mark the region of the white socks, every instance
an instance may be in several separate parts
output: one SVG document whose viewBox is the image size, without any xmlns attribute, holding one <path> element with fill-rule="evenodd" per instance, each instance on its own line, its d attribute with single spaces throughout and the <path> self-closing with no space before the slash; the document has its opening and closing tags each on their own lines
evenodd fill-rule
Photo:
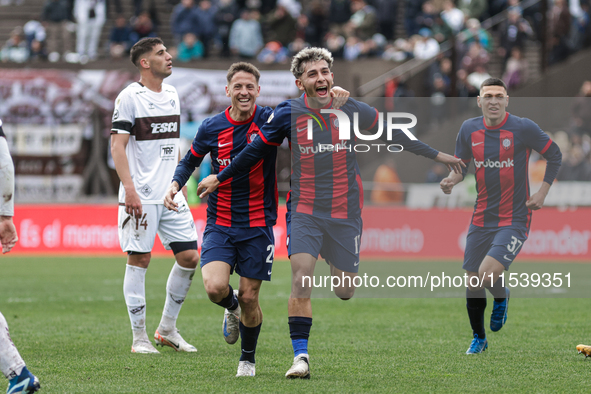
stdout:
<svg viewBox="0 0 591 394">
<path fill-rule="evenodd" d="M 146 304 L 145 299 L 145 276 L 147 269 L 130 265 L 126 265 L 126 270 L 124 280 L 123 288 L 125 300 L 128 308 L 128 313 L 131 321 L 131 325 L 134 332 L 134 339 L 137 331 L 141 330 L 145 331 Z"/>
<path fill-rule="evenodd" d="M 19 375 L 25 365 L 25 363 L 21 357 L 16 347 L 13 343 L 10 337 L 7 323 L 1 312 L 0 314 L 0 371 L 4 374 L 7 379 L 11 379 Z"/>
<path fill-rule="evenodd" d="M 171 334 L 175 329 L 177 319 L 184 301 L 191 285 L 193 276 L 196 270 L 184 268 L 180 266 L 175 262 L 168 279 L 167 284 L 167 293 L 162 318 L 159 327 L 159 333 L 166 335 Z M 133 332 L 135 338 L 139 336 L 145 331 L 146 313 L 145 288 L 145 276 L 147 269 L 129 265 L 126 266 L 123 289 Z"/>
<path fill-rule="evenodd" d="M 175 262 L 175 263 L 170 273 L 167 283 L 167 294 L 162 317 L 159 327 L 160 334 L 169 335 L 175 330 L 177 319 L 184 301 L 191 285 L 193 276 L 196 270 L 182 267 Z"/>
</svg>

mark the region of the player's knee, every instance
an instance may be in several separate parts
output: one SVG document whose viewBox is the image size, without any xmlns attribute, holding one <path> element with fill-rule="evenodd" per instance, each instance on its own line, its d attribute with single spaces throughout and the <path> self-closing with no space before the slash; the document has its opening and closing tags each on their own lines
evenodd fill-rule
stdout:
<svg viewBox="0 0 591 394">
<path fill-rule="evenodd" d="M 149 253 L 136 253 L 132 254 L 128 254 L 128 264 L 134 266 L 144 268 L 148 268 L 151 258 L 151 254 Z"/>
<path fill-rule="evenodd" d="M 258 296 L 255 292 L 251 291 L 246 291 L 241 294 L 239 294 L 238 299 L 240 304 L 243 309 L 250 309 L 256 307 L 258 304 Z"/>
<path fill-rule="evenodd" d="M 494 283 L 492 279 L 491 274 L 489 273 L 483 272 L 485 273 L 479 273 L 480 285 L 479 289 L 480 288 L 485 288 L 492 287 Z"/>
<path fill-rule="evenodd" d="M 206 292 L 209 298 L 212 302 L 219 302 L 227 295 L 228 287 L 228 283 L 217 282 L 213 280 L 205 280 L 204 285 Z"/>
<path fill-rule="evenodd" d="M 489 288 L 493 286 L 493 284 L 491 280 L 489 279 L 484 279 L 482 282 L 482 287 Z"/>
<path fill-rule="evenodd" d="M 311 289 L 313 285 L 313 277 L 306 271 L 308 270 L 298 270 L 298 271 L 292 273 L 292 281 L 293 287 L 303 288 L 307 288 Z"/>
<path fill-rule="evenodd" d="M 353 287 L 342 287 L 340 288 L 335 288 L 334 292 L 336 296 L 340 298 L 341 300 L 346 301 L 352 298 L 356 289 Z"/>
<path fill-rule="evenodd" d="M 188 250 L 180 253 L 176 256 L 177 258 L 177 262 L 181 267 L 189 269 L 194 269 L 198 266 L 199 262 L 199 255 L 197 250 Z"/>
</svg>

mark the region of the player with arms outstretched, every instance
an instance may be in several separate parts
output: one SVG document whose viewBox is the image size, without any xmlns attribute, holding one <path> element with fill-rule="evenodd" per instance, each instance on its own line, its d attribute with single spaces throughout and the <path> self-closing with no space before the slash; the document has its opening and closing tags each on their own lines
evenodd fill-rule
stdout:
<svg viewBox="0 0 591 394">
<path fill-rule="evenodd" d="M 8 253 L 15 245 L 18 240 L 16 229 L 13 222 L 14 210 L 14 165 L 8 149 L 8 145 L 2 127 L 2 121 L 0 120 L 0 230 L 0 243 L 3 253 Z M 0 312 L 0 370 L 10 382 L 7 391 L 8 394 L 24 393 L 31 393 L 35 392 L 41 387 L 38 378 L 28 371 L 24 361 L 10 337 L 7 323 L 5 318 Z"/>
<path fill-rule="evenodd" d="M 482 83 L 477 101 L 478 105 L 482 110 L 483 116 L 467 120 L 462 124 L 457 138 L 455 155 L 468 164 L 474 159 L 478 195 L 466 242 L 463 267 L 467 272 L 469 286 L 466 291 L 468 317 L 473 331 L 473 339 L 466 353 L 475 354 L 485 351 L 488 346 L 484 323 L 484 314 L 487 303 L 485 287 L 494 296 L 494 303 L 489 326 L 493 332 L 499 331 L 506 322 L 510 292 L 498 278 L 511 264 L 520 251 L 528 236 L 533 210 L 541 209 L 547 194 L 559 170 L 562 156 L 559 148 L 539 126 L 529 119 L 515 116 L 505 111 L 509 100 L 505 83 L 498 78 L 489 78 Z M 548 161 L 543 182 L 539 190 L 530 196 L 528 172 L 528 161 L 532 149 L 540 153 Z M 457 183 L 462 182 L 467 170 L 466 166 L 462 174 L 452 173 L 440 183 L 443 193 L 450 194 Z"/>
<path fill-rule="evenodd" d="M 199 258 L 197 250 L 197 236 L 193 219 L 184 196 L 178 193 L 175 200 L 180 207 L 175 213 L 164 208 L 163 199 L 180 157 L 179 137 L 180 133 L 180 101 L 175 88 L 162 81 L 172 73 L 172 58 L 159 38 L 146 38 L 137 42 L 131 49 L 131 61 L 140 71 L 140 80 L 129 85 L 117 96 L 113 117 L 111 141 L 111 150 L 117 172 L 120 178 L 118 231 L 121 247 L 128 254 L 124 285 L 124 294 L 132 327 L 133 336 L 132 353 L 159 353 L 149 341 L 146 331 L 145 273 L 150 262 L 151 252 L 157 232 L 166 250 L 172 249 L 176 259 L 167 282 L 167 293 L 162 318 L 154 337 L 157 345 L 169 346 L 177 351 L 196 352 L 196 348 L 185 341 L 180 335 L 176 327 L 176 321 L 182 305 L 189 290 Z"/>
<path fill-rule="evenodd" d="M 319 146 L 340 146 L 338 121 L 335 114 L 321 113 L 321 109 L 332 109 L 331 89 L 334 76 L 330 69 L 333 61 L 331 53 L 323 48 L 307 48 L 295 55 L 291 65 L 291 70 L 295 77 L 297 87 L 304 93 L 303 97 L 286 101 L 279 104 L 255 140 L 222 171 L 203 180 L 198 188 L 202 195 L 208 194 L 230 178 L 240 175 L 288 137 L 292 152 L 291 192 L 288 201 L 287 228 L 287 241 L 292 271 L 292 285 L 288 308 L 290 334 L 294 351 L 294 363 L 285 376 L 289 378 L 309 378 L 308 338 L 312 324 L 311 289 L 303 280 L 304 276 L 312 276 L 318 256 L 322 255 L 330 266 L 331 275 L 352 279 L 348 284 L 335 288 L 335 294 L 343 300 L 351 298 L 354 293 L 353 280 L 359 269 L 359 248 L 362 229 L 361 212 L 363 196 L 359 170 L 353 149 L 332 149 L 318 150 Z M 460 173 L 460 160 L 435 150 L 416 139 L 412 140 L 401 131 L 393 131 L 393 144 L 400 143 L 405 149 L 452 166 Z M 350 98 L 340 109 L 352 119 L 358 113 L 360 129 L 376 132 L 378 128 L 378 113 L 376 109 Z M 312 141 L 308 139 L 308 123 L 313 125 Z M 320 120 L 309 122 L 313 117 Z"/>
<path fill-rule="evenodd" d="M 248 171 L 234 177 L 209 196 L 207 214 L 207 224 L 203 238 L 201 264 L 205 288 L 211 301 L 226 309 L 222 329 L 226 342 L 234 344 L 240 334 L 242 345 L 242 351 L 236 376 L 255 376 L 255 352 L 263 318 L 258 299 L 260 288 L 263 280 L 270 281 L 274 254 L 274 237 L 272 228 L 277 219 L 276 148 L 271 151 L 252 165 Z M 227 74 L 226 95 L 231 98 L 231 106 L 221 113 L 205 120 L 200 127 L 190 150 L 179 164 L 164 201 L 166 207 L 173 210 L 178 209 L 174 197 L 207 153 L 211 154 L 214 173 L 221 172 L 247 146 L 254 141 L 274 109 L 255 105 L 260 91 L 260 71 L 250 63 L 240 62 L 232 65 Z M 234 291 L 228 281 L 234 270 L 240 275 L 239 289 Z M 348 97 L 348 92 L 338 88 L 333 94 Z"/>
</svg>

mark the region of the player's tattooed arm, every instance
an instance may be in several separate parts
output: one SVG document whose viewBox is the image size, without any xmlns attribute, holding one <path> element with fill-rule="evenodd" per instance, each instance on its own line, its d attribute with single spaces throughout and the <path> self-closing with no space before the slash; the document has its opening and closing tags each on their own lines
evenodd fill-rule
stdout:
<svg viewBox="0 0 591 394">
<path fill-rule="evenodd" d="M 111 151 L 117 173 L 122 183 L 125 190 L 125 210 L 127 214 L 140 218 L 142 215 L 142 207 L 141 200 L 136 190 L 131 177 L 129 169 L 129 164 L 125 149 L 129 139 L 129 134 L 111 134 Z"/>
<path fill-rule="evenodd" d="M 334 109 L 338 109 L 344 105 L 346 103 L 350 96 L 350 92 L 338 86 L 334 86 L 331 90 L 330 94 L 333 99 L 332 106 Z"/>
</svg>

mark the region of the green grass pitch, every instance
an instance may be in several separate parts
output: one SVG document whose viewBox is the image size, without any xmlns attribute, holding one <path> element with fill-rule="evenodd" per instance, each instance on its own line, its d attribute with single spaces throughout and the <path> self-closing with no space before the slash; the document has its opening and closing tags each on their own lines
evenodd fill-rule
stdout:
<svg viewBox="0 0 591 394">
<path fill-rule="evenodd" d="M 287 299 L 290 289 L 290 271 L 288 262 L 278 260 L 274 265 L 272 282 L 262 284 L 261 299 L 264 321 L 257 351 L 257 377 L 235 379 L 240 347 L 227 345 L 221 335 L 222 309 L 207 300 L 200 275 L 196 275 L 177 325 L 185 339 L 197 347 L 200 352 L 193 354 L 176 353 L 170 348 L 163 349 L 160 355 L 136 355 L 130 353 L 131 331 L 122 293 L 125 258 L 14 257 L 6 254 L 0 258 L 0 309 L 8 321 L 13 339 L 29 367 L 40 378 L 43 393 L 272 393 L 295 392 L 330 393 L 391 392 L 589 392 L 591 361 L 576 353 L 575 346 L 580 343 L 591 344 L 590 299 L 582 298 L 516 298 L 511 300 L 508 324 L 498 333 L 488 333 L 489 348 L 484 354 L 468 356 L 464 354 L 471 339 L 464 298 L 359 298 L 344 302 L 334 298 L 313 299 L 314 319 L 310 343 L 312 379 L 292 381 L 283 378 L 293 359 L 287 323 Z M 170 259 L 153 259 L 147 274 L 147 326 L 149 335 L 155 331 L 162 311 L 166 281 L 172 263 Z M 486 323 L 492 302 L 489 298 Z"/>
</svg>

